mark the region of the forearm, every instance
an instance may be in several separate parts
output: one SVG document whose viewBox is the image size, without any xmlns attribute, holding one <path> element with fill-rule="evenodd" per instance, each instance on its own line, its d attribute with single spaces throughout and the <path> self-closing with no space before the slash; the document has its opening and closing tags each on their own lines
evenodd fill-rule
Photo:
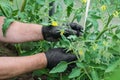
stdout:
<svg viewBox="0 0 120 80">
<path fill-rule="evenodd" d="M 46 57 L 44 53 L 39 53 L 41 54 L 32 55 L 34 56 L 19 57 L 0 57 L 0 80 L 3 79 L 10 78 L 24 73 L 32 71 L 38 69 L 45 68 L 47 63 Z"/>
<path fill-rule="evenodd" d="M 29 24 L 15 21 L 10 25 L 8 29 L 5 38 L 3 35 L 2 30 L 2 26 L 4 22 L 4 17 L 0 17 L 0 41 L 4 42 L 13 43 L 18 43 L 22 42 L 33 41 L 42 40 L 43 39 L 42 30 L 42 26 L 41 25 L 33 24 Z"/>
</svg>

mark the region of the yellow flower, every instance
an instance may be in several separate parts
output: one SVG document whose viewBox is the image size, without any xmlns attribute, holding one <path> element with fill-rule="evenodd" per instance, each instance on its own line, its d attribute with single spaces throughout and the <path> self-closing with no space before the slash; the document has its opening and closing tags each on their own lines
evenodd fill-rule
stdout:
<svg viewBox="0 0 120 80">
<path fill-rule="evenodd" d="M 103 45 L 106 46 L 108 45 L 108 42 L 107 41 L 103 41 Z"/>
<path fill-rule="evenodd" d="M 115 11 L 113 14 L 114 17 L 118 17 L 119 13 L 118 11 Z"/>
<path fill-rule="evenodd" d="M 99 45 L 95 44 L 92 46 L 93 50 L 95 50 L 99 47 L 97 46 Z"/>
<path fill-rule="evenodd" d="M 107 5 L 102 5 L 101 8 L 102 11 L 105 11 L 107 7 L 105 6 Z"/>
<path fill-rule="evenodd" d="M 56 27 L 57 25 L 58 27 L 58 23 L 56 21 L 52 21 L 52 26 Z"/>
<path fill-rule="evenodd" d="M 64 30 L 61 30 L 60 33 L 60 35 L 63 35 L 64 34 Z"/>
<path fill-rule="evenodd" d="M 79 54 L 82 55 L 84 54 L 84 51 L 83 50 L 79 50 Z"/>
<path fill-rule="evenodd" d="M 87 1 L 88 0 L 81 0 L 83 1 L 81 2 L 85 4 Z"/>
</svg>

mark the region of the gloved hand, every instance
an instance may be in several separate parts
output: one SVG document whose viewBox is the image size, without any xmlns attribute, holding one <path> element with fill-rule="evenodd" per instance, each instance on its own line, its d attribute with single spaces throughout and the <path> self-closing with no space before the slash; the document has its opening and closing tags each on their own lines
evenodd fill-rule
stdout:
<svg viewBox="0 0 120 80">
<path fill-rule="evenodd" d="M 42 34 L 45 40 L 50 41 L 57 41 L 60 37 L 61 39 L 60 30 L 61 27 L 60 26 L 54 27 L 51 25 L 49 26 L 42 27 Z M 71 23 L 68 25 L 72 28 L 70 29 L 65 29 L 64 33 L 62 34 L 67 37 L 70 35 L 75 35 L 80 36 L 82 34 L 82 30 L 83 30 L 82 26 L 76 23 Z"/>
<path fill-rule="evenodd" d="M 71 52 L 66 52 L 66 49 L 64 48 L 53 48 L 55 49 L 51 49 L 46 52 L 45 53 L 47 60 L 47 68 L 50 69 L 51 69 L 57 65 L 60 61 L 64 61 L 69 62 L 77 60 L 77 57 L 75 55 L 71 54 L 69 53 Z"/>
</svg>

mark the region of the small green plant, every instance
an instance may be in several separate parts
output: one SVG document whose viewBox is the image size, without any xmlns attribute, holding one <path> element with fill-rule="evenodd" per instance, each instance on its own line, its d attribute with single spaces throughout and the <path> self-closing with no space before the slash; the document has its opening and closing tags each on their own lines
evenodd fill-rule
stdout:
<svg viewBox="0 0 120 80">
<path fill-rule="evenodd" d="M 61 34 L 62 38 L 60 41 L 56 42 L 48 42 L 44 41 L 32 42 L 20 44 L 16 44 L 15 46 L 18 51 L 19 51 L 20 55 L 31 55 L 36 53 L 39 52 L 45 51 L 51 48 L 59 47 L 63 47 L 68 49 L 68 51 L 72 51 L 77 57 L 77 59 L 79 60 L 68 63 L 66 62 L 62 62 L 55 67 L 50 71 L 46 69 L 40 70 L 33 72 L 33 75 L 42 76 L 43 74 L 47 76 L 47 80 L 99 80 L 106 80 L 110 78 L 112 72 L 113 72 L 118 69 L 119 69 L 120 61 L 120 26 L 117 22 L 117 24 L 113 24 L 112 21 L 116 19 L 119 19 L 120 15 L 120 0 L 91 0 L 91 3 L 88 15 L 87 21 L 83 35 L 79 37 L 77 37 L 73 35 L 66 38 L 63 34 L 64 32 L 64 28 L 68 26 L 63 26 L 63 32 L 61 29 Z M 5 35 L 6 29 L 7 29 L 9 24 L 14 20 L 23 21 L 21 22 L 35 23 L 39 24 L 46 25 L 50 24 L 49 19 L 57 21 L 60 26 L 65 23 L 76 22 L 80 24 L 84 19 L 87 0 L 23 0 L 22 5 L 22 6 L 17 4 L 19 0 L 3 0 L 5 1 L 0 0 L 0 10 L 1 8 L 0 14 L 6 16 L 7 18 L 4 24 L 3 28 L 3 32 Z M 48 12 L 52 8 L 48 6 L 50 2 L 51 2 L 54 1 L 56 5 L 56 10 L 53 16 L 49 16 Z M 75 69 L 74 67 L 71 72 L 66 70 L 68 65 L 73 63 L 74 63 L 76 64 Z"/>
</svg>

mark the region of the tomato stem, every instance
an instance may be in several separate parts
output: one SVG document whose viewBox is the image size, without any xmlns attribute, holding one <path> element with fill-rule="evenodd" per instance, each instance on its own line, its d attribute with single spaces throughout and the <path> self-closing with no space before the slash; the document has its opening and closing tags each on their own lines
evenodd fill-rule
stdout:
<svg viewBox="0 0 120 80">
<path fill-rule="evenodd" d="M 27 1 L 28 0 L 23 0 L 23 1 L 20 11 L 23 12 L 25 8 Z"/>
<path fill-rule="evenodd" d="M 120 27 L 120 26 L 117 25 L 109 28 L 102 29 L 104 30 L 101 32 L 100 33 L 95 40 L 96 42 L 102 35 L 103 34 L 107 31 L 115 28 Z"/>
<path fill-rule="evenodd" d="M 89 80 L 93 80 L 92 79 L 85 68 L 84 67 L 85 74 L 88 76 Z"/>
<path fill-rule="evenodd" d="M 117 27 L 116 25 L 116 27 L 114 26 L 110 28 L 108 28 L 109 23 L 112 21 L 113 17 L 113 15 L 109 16 L 107 23 L 104 27 L 102 31 L 100 32 L 95 40 L 96 42 L 102 35 L 102 34 L 111 29 L 113 29 Z"/>
</svg>

